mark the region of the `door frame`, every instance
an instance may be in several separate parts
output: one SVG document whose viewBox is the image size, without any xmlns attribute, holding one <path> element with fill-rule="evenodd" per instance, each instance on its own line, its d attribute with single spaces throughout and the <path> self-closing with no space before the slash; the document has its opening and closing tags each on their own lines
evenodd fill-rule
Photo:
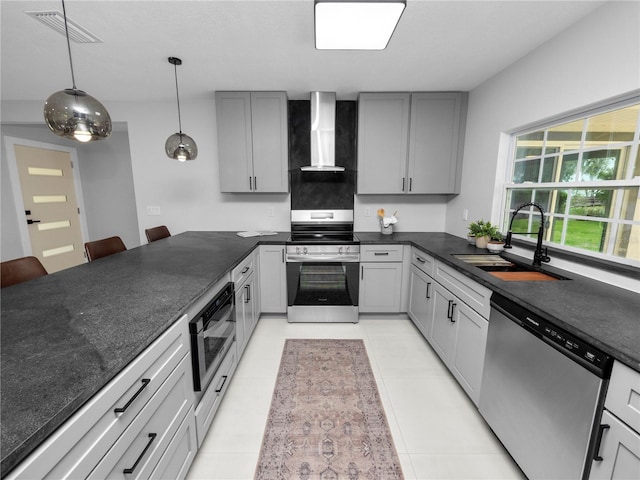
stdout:
<svg viewBox="0 0 640 480">
<path fill-rule="evenodd" d="M 18 230 L 24 254 L 24 256 L 29 256 L 33 254 L 31 244 L 30 237 L 26 221 L 20 221 L 25 219 L 24 206 L 14 146 L 19 145 L 35 148 L 45 149 L 65 152 L 70 154 L 73 165 L 72 169 L 77 203 L 80 210 L 79 219 L 83 244 L 89 238 L 86 217 L 86 209 L 84 204 L 77 151 L 76 148 L 53 144 L 10 136 L 4 136 L 5 147 L 9 174 L 18 222 Z"/>
</svg>

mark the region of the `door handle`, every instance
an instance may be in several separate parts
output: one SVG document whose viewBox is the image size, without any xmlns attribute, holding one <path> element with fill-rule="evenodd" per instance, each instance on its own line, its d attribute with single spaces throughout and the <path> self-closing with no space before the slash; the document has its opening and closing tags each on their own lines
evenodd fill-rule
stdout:
<svg viewBox="0 0 640 480">
<path fill-rule="evenodd" d="M 27 224 L 29 225 L 37 223 L 41 223 L 41 221 L 39 220 L 35 220 L 27 219 Z"/>
<path fill-rule="evenodd" d="M 409 192 L 413 191 L 412 190 L 412 179 L 410 176 L 409 181 Z"/>
<path fill-rule="evenodd" d="M 603 460 L 603 458 L 600 454 L 600 450 L 602 439 L 604 432 L 610 428 L 610 425 L 606 424 L 601 424 L 599 427 L 598 434 L 594 451 L 594 455 L 593 460 L 599 462 Z"/>
<path fill-rule="evenodd" d="M 448 303 L 448 309 L 447 318 L 453 323 L 455 323 L 455 321 L 453 317 L 454 313 L 454 308 L 455 310 L 456 304 L 453 300 L 449 300 Z"/>
</svg>

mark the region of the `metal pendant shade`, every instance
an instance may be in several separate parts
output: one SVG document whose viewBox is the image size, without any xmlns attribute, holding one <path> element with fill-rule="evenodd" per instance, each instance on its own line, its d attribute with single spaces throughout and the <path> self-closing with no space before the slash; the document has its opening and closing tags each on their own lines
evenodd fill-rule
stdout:
<svg viewBox="0 0 640 480">
<path fill-rule="evenodd" d="M 112 130 L 112 124 L 110 116 L 105 107 L 96 99 L 76 87 L 72 61 L 69 34 L 64 0 L 62 1 L 63 12 L 73 87 L 53 93 L 46 101 L 43 112 L 46 124 L 53 133 L 59 136 L 83 142 L 95 141 L 109 137 Z"/>
<path fill-rule="evenodd" d="M 194 140 L 189 136 L 182 132 L 181 125 L 180 107 L 178 86 L 177 73 L 177 66 L 182 64 L 181 59 L 174 57 L 169 57 L 168 60 L 174 67 L 177 103 L 179 126 L 179 132 L 170 135 L 165 144 L 165 151 L 169 158 L 170 158 L 183 162 L 196 159 L 198 152 L 197 146 Z"/>
</svg>

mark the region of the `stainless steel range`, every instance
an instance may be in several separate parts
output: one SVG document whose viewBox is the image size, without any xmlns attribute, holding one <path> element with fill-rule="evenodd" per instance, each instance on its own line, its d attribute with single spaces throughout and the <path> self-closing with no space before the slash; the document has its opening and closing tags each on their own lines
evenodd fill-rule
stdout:
<svg viewBox="0 0 640 480">
<path fill-rule="evenodd" d="M 288 303 L 288 322 L 358 322 L 358 302 L 360 249 L 357 237 L 353 233 L 353 210 L 291 210 L 291 236 L 286 249 Z"/>
</svg>

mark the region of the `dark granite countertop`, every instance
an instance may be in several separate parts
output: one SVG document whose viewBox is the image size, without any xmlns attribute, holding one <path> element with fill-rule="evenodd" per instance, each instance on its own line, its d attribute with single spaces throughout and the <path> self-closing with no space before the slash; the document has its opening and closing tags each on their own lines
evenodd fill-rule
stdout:
<svg viewBox="0 0 640 480">
<path fill-rule="evenodd" d="M 2 477 L 6 474 L 168 328 L 197 300 L 259 244 L 282 244 L 288 239 L 289 233 L 260 237 L 240 238 L 233 232 L 188 232 L 3 290 L 1 302 L 1 351 Z M 451 253 L 487 253 L 467 244 L 466 240 L 443 233 L 411 233 L 397 232 L 392 235 L 367 232 L 356 234 L 362 243 L 402 243 L 416 246 L 489 288 L 547 318 L 578 337 L 595 345 L 640 372 L 640 324 L 637 313 L 640 309 L 640 295 L 571 273 L 562 273 L 573 280 L 560 282 L 505 282 L 452 257 Z"/>
<path fill-rule="evenodd" d="M 1 310 L 1 469 L 3 476 L 18 463 L 167 329 L 204 293 L 254 249 L 258 243 L 281 243 L 287 240 L 289 233 L 260 237 L 240 238 L 233 232 L 188 232 L 25 283 L 2 289 L 0 306 Z"/>
</svg>

